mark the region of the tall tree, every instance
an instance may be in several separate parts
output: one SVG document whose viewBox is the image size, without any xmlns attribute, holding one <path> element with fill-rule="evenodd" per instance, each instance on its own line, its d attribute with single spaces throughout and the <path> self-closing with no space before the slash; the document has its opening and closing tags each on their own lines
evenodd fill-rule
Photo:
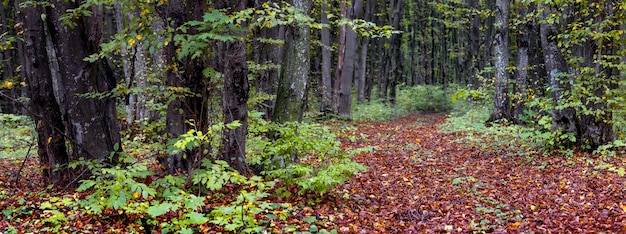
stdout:
<svg viewBox="0 0 626 234">
<path fill-rule="evenodd" d="M 322 83 L 321 90 L 322 94 L 321 105 L 321 111 L 325 113 L 332 112 L 333 108 L 332 107 L 333 93 L 331 69 L 332 56 L 330 48 L 331 48 L 330 30 L 327 26 L 321 29 L 321 52 L 322 62 L 321 69 Z M 324 24 L 329 25 L 329 20 L 327 16 L 328 7 L 328 3 L 321 3 L 321 23 Z"/>
<path fill-rule="evenodd" d="M 291 26 L 286 28 L 285 39 L 285 53 L 282 62 L 281 74 L 279 79 L 278 92 L 276 99 L 274 118 L 277 122 L 300 121 L 303 115 L 306 96 L 307 85 L 310 67 L 310 48 L 311 38 L 310 27 L 306 25 L 298 25 L 302 22 L 296 22 L 297 26 Z M 290 3 L 302 13 L 308 15 L 311 10 L 311 2 L 308 0 L 292 0 Z"/>
<path fill-rule="evenodd" d="M 36 129 L 38 137 L 38 152 L 39 160 L 44 170 L 42 171 L 45 178 L 50 182 L 54 183 L 62 181 L 63 177 L 67 175 L 67 171 L 63 166 L 69 162 L 69 157 L 66 147 L 65 128 L 59 106 L 54 95 L 50 61 L 46 52 L 46 35 L 43 22 L 40 16 L 44 11 L 44 6 L 33 6 L 20 9 L 24 32 L 23 36 L 25 47 L 21 63 L 23 66 L 22 72 L 25 80 L 28 84 L 30 102 L 29 106 L 31 110 L 31 117 L 35 123 L 37 123 Z M 53 171 L 58 166 L 61 170 Z"/>
<path fill-rule="evenodd" d="M 341 29 L 342 31 L 342 38 L 340 38 L 339 60 L 338 65 L 342 67 L 338 69 L 338 74 L 337 79 L 339 79 L 337 110 L 337 113 L 344 118 L 350 118 L 351 105 L 352 99 L 352 82 L 355 75 L 355 66 L 357 59 L 358 41 L 356 32 L 351 27 L 347 27 L 347 25 L 343 25 Z M 363 0 L 354 0 L 350 3 L 343 2 L 342 5 L 346 12 L 345 17 L 349 19 L 355 19 L 361 15 L 363 7 Z"/>
<path fill-rule="evenodd" d="M 247 103 L 249 96 L 249 89 L 247 59 L 246 54 L 246 45 L 243 39 L 243 35 L 238 35 L 241 37 L 233 41 L 223 41 L 217 42 L 218 54 L 220 66 L 218 70 L 223 74 L 224 82 L 222 108 L 223 120 L 225 124 L 231 123 L 238 120 L 240 127 L 233 129 L 229 128 L 225 128 L 222 144 L 222 158 L 226 161 L 234 168 L 240 172 L 246 174 L 248 173 L 248 168 L 245 162 L 246 136 L 248 125 L 247 119 L 248 115 L 248 110 Z M 226 0 L 219 0 L 215 2 L 216 9 L 222 9 L 229 13 L 242 10 L 248 7 L 248 0 L 242 0 L 234 1 Z"/>
<path fill-rule="evenodd" d="M 496 79 L 495 84 L 494 110 L 491 116 L 491 120 L 509 119 L 509 108 L 508 87 L 509 71 L 508 73 L 509 57 L 508 45 L 509 35 L 509 10 L 510 4 L 508 0 L 496 0 L 496 11 L 495 24 L 494 26 L 496 31 L 493 43 L 494 43 L 494 53 L 495 75 Z"/>
<path fill-rule="evenodd" d="M 556 25 L 554 23 L 544 22 L 540 24 L 540 37 L 544 56 L 545 68 L 549 77 L 550 94 L 554 105 L 557 106 L 563 97 L 563 94 L 572 88 L 564 82 L 568 77 L 568 66 L 559 48 L 558 48 L 556 39 L 558 32 Z M 576 118 L 576 111 L 571 107 L 567 107 L 565 108 L 554 108 L 551 113 L 552 117 L 552 129 L 555 131 L 560 131 L 563 133 L 571 133 L 577 135 L 578 129 L 578 124 Z M 552 11 L 550 7 L 539 3 L 539 9 L 543 11 L 542 16 L 544 20 L 548 18 Z"/>
<path fill-rule="evenodd" d="M 98 52 L 101 38 L 103 10 L 98 6 L 90 7 L 91 17 L 80 15 L 67 18 L 67 11 L 81 7 L 78 2 L 53 1 L 48 5 L 28 6 L 24 9 L 24 31 L 28 33 L 27 45 L 24 56 L 27 68 L 25 72 L 26 80 L 33 85 L 30 89 L 34 118 L 41 124 L 39 145 L 44 144 L 40 151 L 41 162 L 49 169 L 55 166 L 61 166 L 70 160 L 79 158 L 116 161 L 116 158 L 108 158 L 115 149 L 115 145 L 119 146 L 120 138 L 115 109 L 115 100 L 110 97 L 98 98 L 88 98 L 83 94 L 111 91 L 115 86 L 116 80 L 106 60 L 102 58 L 92 63 L 82 60 L 87 56 Z M 57 182 L 63 178 L 73 178 L 63 170 L 60 175 L 44 174 L 50 176 L 51 182 Z M 70 152 L 64 153 L 64 140 L 70 143 Z M 48 146 L 52 148 L 47 153 Z"/>
<path fill-rule="evenodd" d="M 515 88 L 515 94 L 512 101 L 513 115 L 513 121 L 517 124 L 521 124 L 520 116 L 523 114 L 525 106 L 525 102 L 527 95 L 526 91 L 528 84 L 529 58 L 530 34 L 533 30 L 534 22 L 522 19 L 523 23 L 518 27 L 517 44 L 518 49 L 517 58 L 517 66 Z M 527 6 L 523 5 L 518 5 L 518 15 L 525 17 L 528 12 Z"/>
</svg>

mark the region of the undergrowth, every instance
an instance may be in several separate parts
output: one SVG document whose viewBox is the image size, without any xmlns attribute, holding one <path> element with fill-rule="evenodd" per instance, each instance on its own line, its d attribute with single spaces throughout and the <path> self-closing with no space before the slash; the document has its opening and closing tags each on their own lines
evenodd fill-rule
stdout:
<svg viewBox="0 0 626 234">
<path fill-rule="evenodd" d="M 447 112 L 452 110 L 451 93 L 455 92 L 457 88 L 451 87 L 445 89 L 441 86 L 437 85 L 422 85 L 410 86 L 400 85 L 398 88 L 395 105 L 385 101 L 382 98 L 375 95 L 371 101 L 362 103 L 353 102 L 352 109 L 352 119 L 357 122 L 370 121 L 387 121 L 402 117 L 410 114 L 426 112 L 427 113 L 434 113 Z M 375 90 L 373 93 L 378 94 Z"/>
</svg>

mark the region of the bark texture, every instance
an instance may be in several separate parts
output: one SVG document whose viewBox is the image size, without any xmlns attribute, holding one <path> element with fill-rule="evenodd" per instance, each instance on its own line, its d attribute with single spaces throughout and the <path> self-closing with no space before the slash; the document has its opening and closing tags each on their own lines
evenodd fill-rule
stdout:
<svg viewBox="0 0 626 234">
<path fill-rule="evenodd" d="M 277 122 L 300 121 L 302 117 L 306 100 L 307 85 L 310 68 L 310 46 L 311 40 L 310 27 L 305 25 L 294 27 L 287 27 L 285 37 L 285 53 L 282 62 L 281 74 L 279 81 L 274 118 Z M 305 14 L 309 14 L 311 8 L 311 4 L 309 0 L 294 0 L 290 3 L 295 7 L 299 9 Z"/>
<path fill-rule="evenodd" d="M 217 42 L 219 56 L 220 70 L 223 74 L 224 78 L 224 82 L 222 110 L 225 125 L 234 121 L 239 121 L 242 125 L 235 129 L 231 129 L 225 128 L 222 146 L 222 158 L 226 161 L 234 168 L 240 172 L 246 174 L 248 173 L 248 168 L 245 162 L 246 136 L 248 125 L 247 119 L 248 115 L 247 103 L 249 96 L 249 90 L 247 60 L 245 51 L 246 45 L 242 39 L 230 42 Z M 218 0 L 215 4 L 216 9 L 224 9 L 228 12 L 243 10 L 247 7 L 247 0 L 242 0 L 236 1 Z"/>
</svg>

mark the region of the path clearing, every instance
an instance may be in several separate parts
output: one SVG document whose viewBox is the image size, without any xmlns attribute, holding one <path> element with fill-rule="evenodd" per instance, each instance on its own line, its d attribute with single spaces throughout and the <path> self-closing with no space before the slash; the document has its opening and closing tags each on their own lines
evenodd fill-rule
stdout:
<svg viewBox="0 0 626 234">
<path fill-rule="evenodd" d="M 338 193 L 343 193 L 348 199 L 318 204 L 316 212 L 333 218 L 338 232 L 368 233 L 463 232 L 512 232 L 533 231 L 541 233 L 552 232 L 558 233 L 567 232 L 626 232 L 626 184 L 624 178 L 614 173 L 594 170 L 581 159 L 558 156 L 538 157 L 534 159 L 546 161 L 543 167 L 528 163 L 528 156 L 517 156 L 506 152 L 494 153 L 483 153 L 480 149 L 457 143 L 460 133 L 439 133 L 437 126 L 445 120 L 445 115 L 415 115 L 386 123 L 366 123 L 357 125 L 358 129 L 354 133 L 359 139 L 353 142 L 345 139 L 344 144 L 354 147 L 373 145 L 380 147 L 371 153 L 355 156 L 355 160 L 368 166 L 369 170 L 353 177 L 348 183 L 337 188 Z"/>
</svg>

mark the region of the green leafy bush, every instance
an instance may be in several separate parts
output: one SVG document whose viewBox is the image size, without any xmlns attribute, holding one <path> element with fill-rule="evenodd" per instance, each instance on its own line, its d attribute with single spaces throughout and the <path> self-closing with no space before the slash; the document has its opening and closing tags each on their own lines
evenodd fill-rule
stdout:
<svg viewBox="0 0 626 234">
<path fill-rule="evenodd" d="M 405 86 L 400 85 L 398 88 L 395 105 L 385 103 L 379 98 L 375 97 L 370 102 L 364 103 L 356 103 L 352 105 L 352 119 L 356 121 L 383 121 L 395 119 L 412 113 L 427 112 L 447 112 L 452 110 L 452 103 L 446 92 L 452 93 L 456 88 L 454 87 L 444 90 L 442 86 L 427 85 Z"/>
<path fill-rule="evenodd" d="M 446 112 L 451 110 L 451 103 L 448 96 L 448 93 L 452 93 L 453 90 L 445 89 L 441 86 L 427 85 L 418 85 L 416 86 L 400 86 L 398 91 L 397 100 L 397 107 L 408 113 L 427 112 Z"/>
<path fill-rule="evenodd" d="M 365 169 L 363 165 L 350 161 L 350 155 L 342 151 L 336 136 L 328 127 L 320 124 L 289 122 L 281 124 L 270 123 L 260 118 L 261 114 L 257 112 L 250 114 L 250 124 L 247 148 L 248 156 L 247 161 L 256 168 L 258 173 L 262 174 L 269 178 L 280 178 L 288 184 L 295 184 L 299 186 L 301 194 L 310 191 L 320 194 L 324 194 L 333 187 L 344 182 L 354 174 Z"/>
<path fill-rule="evenodd" d="M 352 105 L 352 119 L 359 122 L 368 121 L 382 121 L 391 120 L 409 114 L 403 109 L 397 108 L 390 105 L 386 104 L 379 100 L 373 100 L 368 103 L 357 103 Z"/>
</svg>

